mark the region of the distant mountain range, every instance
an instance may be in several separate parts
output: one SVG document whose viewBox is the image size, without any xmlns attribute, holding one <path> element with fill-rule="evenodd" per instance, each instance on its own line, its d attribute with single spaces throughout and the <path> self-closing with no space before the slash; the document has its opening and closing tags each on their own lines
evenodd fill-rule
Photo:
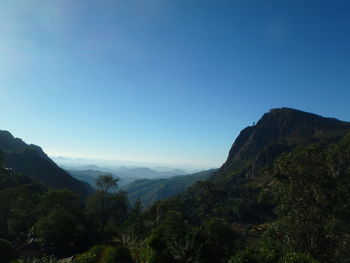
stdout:
<svg viewBox="0 0 350 263">
<path fill-rule="evenodd" d="M 88 184 L 78 180 L 69 175 L 67 172 L 58 166 L 48 157 L 40 147 L 32 144 L 28 145 L 20 139 L 15 137 L 9 132 L 0 130 L 0 149 L 4 155 L 4 165 L 9 168 L 12 168 L 14 171 L 34 178 L 46 186 L 58 189 L 62 188 L 66 188 L 74 191 L 83 197 L 85 197 L 93 192 L 93 188 Z"/>
<path fill-rule="evenodd" d="M 171 176 L 181 174 L 187 174 L 197 172 L 201 170 L 195 169 L 183 169 L 175 168 L 171 166 L 164 166 L 149 163 L 149 164 L 133 162 L 129 161 L 121 161 L 108 159 L 92 158 L 79 158 L 59 156 L 50 156 L 50 158 L 56 162 L 59 166 L 71 170 L 96 170 L 112 172 L 121 172 L 126 170 L 130 170 L 143 168 L 150 169 L 153 174 L 154 171 L 158 172 L 162 172 L 167 173 Z"/>
<path fill-rule="evenodd" d="M 80 169 L 89 168 L 95 168 L 93 169 L 79 170 L 78 167 L 71 168 L 66 170 L 70 175 L 77 179 L 85 182 L 96 188 L 95 182 L 97 177 L 103 174 L 109 174 L 116 178 L 120 179 L 118 182 L 118 186 L 123 190 L 127 191 L 130 203 L 133 204 L 137 199 L 141 200 L 144 208 L 145 208 L 152 204 L 154 201 L 163 199 L 167 197 L 175 195 L 184 191 L 191 185 L 196 182 L 208 179 L 217 170 L 214 169 L 186 175 L 180 170 L 175 170 L 159 172 L 146 167 L 134 168 L 128 168 L 124 167 L 117 169 L 105 168 L 94 165 L 81 166 Z M 180 173 L 175 176 L 176 172 Z"/>
<path fill-rule="evenodd" d="M 86 182 L 93 186 L 95 185 L 95 180 L 99 175 L 108 173 L 115 177 L 120 179 L 118 183 L 120 187 L 124 186 L 136 180 L 141 179 L 152 179 L 167 178 L 172 177 L 178 175 L 183 175 L 187 173 L 183 170 L 177 169 L 169 169 L 161 171 L 145 167 L 112 167 L 114 168 L 106 167 L 102 167 L 95 165 L 73 166 L 66 166 L 62 165 L 62 169 L 63 168 L 72 176 L 78 179 Z"/>
</svg>

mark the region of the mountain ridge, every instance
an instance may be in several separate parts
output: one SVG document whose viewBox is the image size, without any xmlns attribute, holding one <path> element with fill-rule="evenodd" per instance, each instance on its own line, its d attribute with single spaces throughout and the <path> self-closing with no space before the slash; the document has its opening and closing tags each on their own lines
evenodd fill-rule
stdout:
<svg viewBox="0 0 350 263">
<path fill-rule="evenodd" d="M 214 178 L 218 178 L 239 173 L 249 178 L 253 178 L 261 168 L 272 163 L 273 159 L 283 153 L 291 150 L 300 145 L 306 145 L 314 143 L 323 144 L 328 144 L 336 141 L 350 131 L 350 122 L 346 122 L 333 118 L 323 117 L 319 115 L 299 110 L 283 107 L 285 108 L 275 108 L 264 114 L 258 122 L 253 126 L 248 126 L 242 130 L 234 142 L 230 150 L 226 161 L 214 176 Z"/>
<path fill-rule="evenodd" d="M 129 200 L 133 203 L 139 199 L 141 200 L 144 208 L 149 207 L 153 202 L 182 193 L 184 191 L 193 184 L 199 181 L 207 180 L 210 176 L 214 174 L 217 169 L 211 169 L 191 174 L 183 175 L 179 175 L 167 178 L 151 179 L 139 179 L 132 182 L 121 188 L 128 192 Z"/>
<path fill-rule="evenodd" d="M 53 161 L 48 157 L 41 147 L 31 144 L 26 144 L 22 139 L 16 138 L 9 132 L 7 131 L 0 130 L 0 149 L 4 155 L 4 165 L 7 167 L 12 168 L 14 172 L 20 173 L 26 176 L 34 177 L 35 178 L 46 186 L 58 189 L 63 188 L 67 188 L 74 191 L 79 194 L 84 198 L 94 191 L 89 185 L 70 176 L 67 172 L 62 169 Z"/>
</svg>

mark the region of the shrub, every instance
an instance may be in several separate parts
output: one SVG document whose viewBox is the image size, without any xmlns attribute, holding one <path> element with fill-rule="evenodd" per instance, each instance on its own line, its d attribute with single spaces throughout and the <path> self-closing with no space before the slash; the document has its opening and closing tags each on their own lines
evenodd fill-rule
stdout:
<svg viewBox="0 0 350 263">
<path fill-rule="evenodd" d="M 314 259 L 310 256 L 302 253 L 298 253 L 292 252 L 294 253 L 289 253 L 282 257 L 282 259 L 278 262 L 281 263 L 318 263 L 318 261 Z"/>
<path fill-rule="evenodd" d="M 278 255 L 273 251 L 262 247 L 260 248 L 255 248 L 251 247 L 244 250 L 243 250 L 238 253 L 229 260 L 229 263 L 277 263 L 278 259 Z"/>
<path fill-rule="evenodd" d="M 103 250 L 103 246 L 100 246 L 98 245 L 91 248 L 91 249 L 86 252 L 79 255 L 78 255 L 74 261 L 74 263 L 97 263 Z"/>
<path fill-rule="evenodd" d="M 114 262 L 123 263 L 129 263 L 133 262 L 130 253 L 130 251 L 126 248 L 119 246 L 115 247 L 107 247 L 104 252 L 101 262 L 102 263 L 116 263 Z"/>
<path fill-rule="evenodd" d="M 74 263 L 117 263 L 115 262 L 122 263 L 129 263 L 133 262 L 131 257 L 130 252 L 128 249 L 121 246 L 112 247 L 110 246 L 94 246 L 88 251 L 82 254 L 78 255 L 74 261 Z"/>
</svg>

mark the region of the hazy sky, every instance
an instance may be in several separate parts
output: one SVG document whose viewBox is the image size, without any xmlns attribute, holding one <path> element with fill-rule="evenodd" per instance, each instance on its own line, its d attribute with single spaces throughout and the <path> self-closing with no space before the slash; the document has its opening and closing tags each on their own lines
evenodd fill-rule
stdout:
<svg viewBox="0 0 350 263">
<path fill-rule="evenodd" d="M 240 130 L 258 120 L 263 113 L 274 107 L 287 106 L 350 121 L 350 1 L 306 0 L 247 1 L 223 0 L 119 0 L 0 0 L 0 129 L 7 130 L 29 143 L 40 145 L 49 155 L 55 155 L 149 162 L 182 167 L 206 168 L 221 165 L 225 160 L 229 149 Z"/>
</svg>

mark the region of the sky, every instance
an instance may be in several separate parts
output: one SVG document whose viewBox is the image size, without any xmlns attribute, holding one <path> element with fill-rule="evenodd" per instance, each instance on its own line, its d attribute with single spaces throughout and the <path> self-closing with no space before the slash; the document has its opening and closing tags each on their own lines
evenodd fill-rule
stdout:
<svg viewBox="0 0 350 263">
<path fill-rule="evenodd" d="M 302 0 L 258 0 L 254 1 L 240 0 L 98 0 L 0 0 L 0 129 L 9 131 L 26 142 L 39 145 L 51 156 L 127 161 L 201 169 L 220 166 L 226 159 L 232 143 L 242 129 L 256 121 L 273 107 L 291 107 L 350 122 L 350 1 Z"/>
</svg>

